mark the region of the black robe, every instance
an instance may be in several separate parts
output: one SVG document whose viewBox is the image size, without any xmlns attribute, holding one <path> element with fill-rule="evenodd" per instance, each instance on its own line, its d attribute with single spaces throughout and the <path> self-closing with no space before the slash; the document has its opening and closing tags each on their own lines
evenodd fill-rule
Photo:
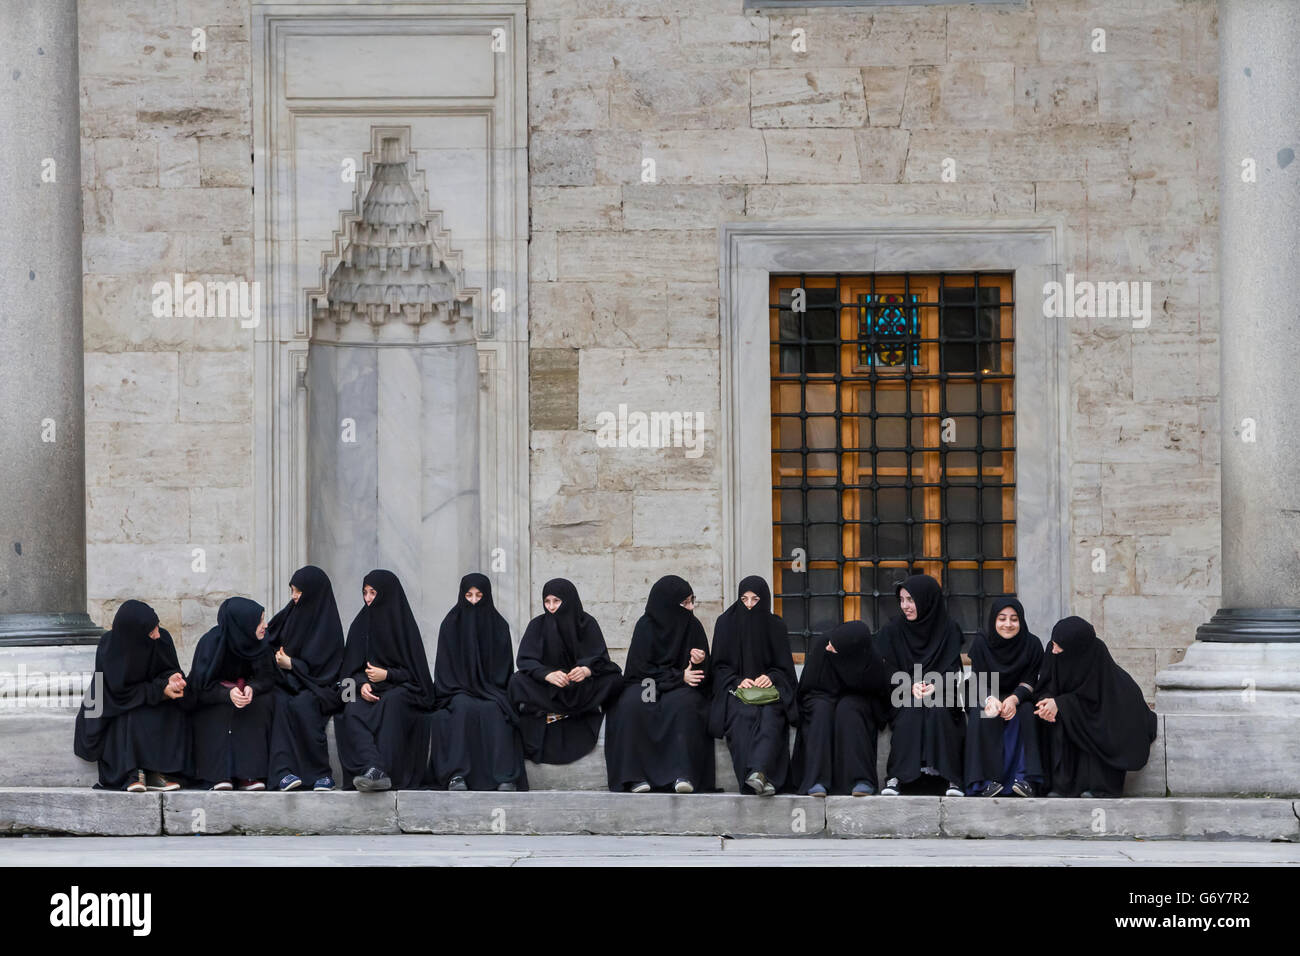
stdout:
<svg viewBox="0 0 1300 956">
<path fill-rule="evenodd" d="M 602 708 L 606 708 L 622 688 L 621 673 L 610 657 L 598 622 L 584 611 L 576 587 L 566 579 L 552 579 L 543 586 L 543 599 L 552 594 L 563 602 L 554 614 L 546 611 L 529 622 L 518 648 L 518 669 L 510 679 L 508 694 L 512 710 L 518 714 L 525 755 L 536 763 L 569 764 L 591 752 L 596 745 L 603 717 Z M 545 681 L 546 675 L 557 670 L 567 673 L 579 665 L 591 668 L 591 677 L 562 688 Z"/>
<path fill-rule="evenodd" d="M 344 650 L 343 630 L 329 577 L 321 568 L 308 565 L 297 570 L 289 582 L 302 593 L 295 604 L 292 600 L 268 622 L 267 639 L 273 650 L 281 646 L 292 661 L 290 670 L 274 667 L 276 709 L 272 726 L 269 786 L 277 786 L 288 773 L 298 776 L 308 788 L 316 781 L 331 775 L 326 732 L 329 715 L 339 708 L 338 678 Z"/>
<path fill-rule="evenodd" d="M 789 726 L 799 722 L 795 688 L 797 683 L 787 628 L 782 619 L 771 612 L 771 593 L 762 576 L 748 576 L 738 584 L 738 599 L 716 621 L 713 644 L 713 687 L 709 723 L 710 735 L 727 740 L 740 792 L 751 793 L 744 781 L 751 771 L 761 771 L 778 791 L 785 787 L 789 768 Z M 755 705 L 744 704 L 732 693 L 743 679 L 753 679 L 766 673 L 782 697 L 777 704 Z M 753 609 L 747 608 L 739 596 L 752 591 L 760 599 Z"/>
<path fill-rule="evenodd" d="M 1159 725 L 1155 713 L 1149 708 L 1136 681 L 1114 661 L 1108 649 L 1088 622 L 1078 617 L 1067 617 L 1054 625 L 1051 640 L 1063 649 L 1058 655 L 1047 651 L 1036 697 L 1055 699 L 1058 710 L 1055 722 L 1039 721 L 1046 726 L 1050 789 L 1066 796 L 1076 796 L 1085 791 L 1113 796 L 1122 795 L 1126 772 L 1144 768 Z"/>
<path fill-rule="evenodd" d="M 172 674 L 182 674 L 170 633 L 160 628 L 157 640 L 148 636 L 160 621 L 153 609 L 140 601 L 128 600 L 119 607 L 110 630 L 101 635 L 96 654 L 95 675 L 76 717 L 74 732 L 74 754 L 83 759 L 98 762 L 99 780 L 96 789 L 124 789 L 138 769 L 167 774 L 188 774 L 190 759 L 190 739 L 187 715 L 179 699 L 168 698 L 164 691 Z"/>
<path fill-rule="evenodd" d="M 797 691 L 801 717 L 794 750 L 792 779 L 797 793 L 806 795 L 813 786 L 820 784 L 831 794 L 847 795 L 858 782 L 866 782 L 879 791 L 877 768 L 878 735 L 889 720 L 890 672 L 872 640 L 870 629 L 863 621 L 849 621 L 836 626 L 820 639 L 812 642 L 807 652 Z M 827 643 L 836 648 L 834 653 L 827 650 Z"/>
<path fill-rule="evenodd" d="M 906 784 L 919 779 L 923 773 L 933 772 L 946 782 L 961 785 L 964 781 L 963 761 L 964 753 L 965 709 L 961 693 L 961 630 L 949 616 L 938 582 L 928 575 L 912 575 L 895 586 L 895 594 L 906 588 L 917 605 L 917 618 L 911 622 L 901 613 L 878 632 L 875 643 L 891 674 L 892 733 L 886 774 Z M 911 685 L 927 677 L 937 686 L 928 699 L 912 698 Z"/>
<path fill-rule="evenodd" d="M 420 789 L 428 776 L 434 686 L 420 632 L 398 577 L 388 570 L 371 570 L 363 581 L 378 592 L 371 605 L 363 606 L 349 628 L 341 671 L 343 709 L 334 719 L 344 789 L 353 789 L 352 780 L 374 766 L 387 773 L 394 789 Z M 365 670 L 368 664 L 388 670 L 386 680 L 370 685 L 379 702 L 366 701 L 362 695 L 363 686 L 370 682 Z"/>
<path fill-rule="evenodd" d="M 640 782 L 648 782 L 653 789 L 669 789 L 680 779 L 690 781 L 697 792 L 715 790 L 715 758 L 713 741 L 708 732 L 712 672 L 705 629 L 693 613 L 679 605 L 693 592 L 689 584 L 678 576 L 666 576 L 652 586 L 644 615 L 637 621 L 629 648 L 622 692 L 607 718 L 605 748 L 609 788 L 616 793 Z M 703 670 L 706 678 L 693 688 L 685 683 L 684 675 L 693 647 L 705 652 L 705 660 L 692 668 Z"/>
<path fill-rule="evenodd" d="M 183 698 L 192 709 L 191 722 L 193 749 L 193 778 L 202 787 L 224 781 L 264 780 L 268 777 L 270 730 L 275 707 L 274 688 L 274 659 L 269 642 L 256 636 L 264 610 L 261 605 L 247 598 L 231 597 L 219 607 L 217 624 L 200 639 L 195 651 L 190 677 L 192 686 Z M 252 701 L 240 709 L 230 699 L 231 688 L 241 683 L 253 691 Z"/>
<path fill-rule="evenodd" d="M 430 771 L 436 786 L 444 789 L 453 776 L 462 776 L 470 790 L 496 790 L 500 784 L 515 783 L 519 790 L 528 789 L 522 747 L 507 691 L 514 665 L 508 623 L 494 608 L 490 579 L 476 572 L 462 578 L 456 605 L 445 617 L 440 628 L 434 671 L 436 706 Z M 472 586 L 483 594 L 477 604 L 470 604 L 465 595 Z"/>
<path fill-rule="evenodd" d="M 965 755 L 965 781 L 970 789 L 995 780 L 1008 787 L 1016 781 L 1004 778 L 1005 765 L 1004 738 L 1010 724 L 1015 723 L 1026 779 L 1042 784 L 1046 776 L 1039 745 L 1041 721 L 1033 719 L 1033 696 L 1043 659 L 1042 641 L 1030 631 L 1022 604 L 1015 597 L 1005 596 L 994 600 L 991 606 L 986 630 L 975 637 L 970 650 L 971 666 L 970 678 L 980 697 L 991 694 L 1000 701 L 1013 694 L 1019 699 L 1016 715 L 1008 722 L 1000 716 L 986 717 L 983 712 L 983 702 L 972 696 L 968 701 Z M 1020 621 L 1020 631 L 1010 639 L 1002 637 L 995 627 L 1000 610 L 1009 607 L 1015 611 Z"/>
</svg>

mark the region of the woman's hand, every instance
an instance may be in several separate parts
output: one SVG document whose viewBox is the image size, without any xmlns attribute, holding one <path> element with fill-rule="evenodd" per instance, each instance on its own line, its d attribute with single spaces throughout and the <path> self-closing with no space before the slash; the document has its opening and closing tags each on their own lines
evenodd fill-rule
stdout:
<svg viewBox="0 0 1300 956">
<path fill-rule="evenodd" d="M 985 716 L 991 718 L 999 715 L 1001 708 L 1001 703 L 994 697 L 990 696 L 986 700 L 983 712 Z"/>
<path fill-rule="evenodd" d="M 1049 722 L 1055 722 L 1058 713 L 1058 709 L 1054 698 L 1045 698 L 1037 703 L 1035 712 L 1037 716 Z"/>
<path fill-rule="evenodd" d="M 292 670 L 292 660 L 287 654 L 282 646 L 277 648 L 275 656 L 275 662 L 279 668 L 286 670 Z"/>
<path fill-rule="evenodd" d="M 252 701 L 252 691 L 251 687 L 245 687 L 242 693 L 237 686 L 230 689 L 230 698 L 232 703 L 237 709 L 241 709 L 247 706 Z"/>
<path fill-rule="evenodd" d="M 934 684 L 929 684 L 922 682 L 917 682 L 912 685 L 912 694 L 915 699 L 920 699 L 934 692 Z"/>
<path fill-rule="evenodd" d="M 746 678 L 737 685 L 737 689 L 748 689 L 756 686 L 755 681 L 751 679 Z"/>
<path fill-rule="evenodd" d="M 378 667 L 367 662 L 365 670 L 367 677 L 371 682 L 376 683 L 384 682 L 388 676 L 388 670 Z"/>
<path fill-rule="evenodd" d="M 167 684 L 163 690 L 164 695 L 170 699 L 180 699 L 183 695 L 187 683 L 182 675 L 178 671 L 169 676 Z"/>
<path fill-rule="evenodd" d="M 1015 717 L 1019 704 L 1019 698 L 1012 694 L 1002 701 L 999 710 L 1000 715 L 1005 721 L 1009 721 Z"/>
<path fill-rule="evenodd" d="M 547 674 L 545 680 L 555 686 L 562 688 L 567 687 L 570 682 L 570 678 L 564 671 L 556 670 Z"/>
<path fill-rule="evenodd" d="M 576 683 L 584 680 L 590 677 L 592 673 L 589 667 L 583 666 L 579 666 L 574 668 L 566 675 L 570 682 Z"/>
<path fill-rule="evenodd" d="M 692 648 L 690 655 L 690 664 L 699 664 L 703 663 L 706 657 L 705 651 L 699 648 Z"/>
<path fill-rule="evenodd" d="M 691 687 L 695 687 L 699 685 L 704 678 L 704 674 L 703 670 L 694 669 L 689 666 L 684 671 L 684 682 Z"/>
<path fill-rule="evenodd" d="M 753 680 L 752 685 L 757 688 L 768 688 L 773 686 L 773 682 L 767 674 L 762 674 Z"/>
<path fill-rule="evenodd" d="M 361 695 L 364 700 L 371 702 L 378 702 L 380 698 L 374 694 L 371 684 L 368 682 L 361 686 Z"/>
</svg>

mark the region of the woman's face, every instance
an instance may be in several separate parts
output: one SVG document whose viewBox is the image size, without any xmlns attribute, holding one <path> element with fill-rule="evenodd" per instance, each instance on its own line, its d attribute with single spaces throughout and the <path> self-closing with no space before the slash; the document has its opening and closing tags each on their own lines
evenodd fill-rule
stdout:
<svg viewBox="0 0 1300 956">
<path fill-rule="evenodd" d="M 482 599 L 483 595 L 481 591 L 476 587 L 470 587 L 465 594 L 466 601 L 472 605 L 476 605 Z"/>
<path fill-rule="evenodd" d="M 747 609 L 753 609 L 759 602 L 759 597 L 754 591 L 746 591 L 741 596 L 741 601 Z"/>
<path fill-rule="evenodd" d="M 366 585 L 363 588 L 363 597 L 364 601 L 367 606 L 371 605 L 377 596 L 377 591 L 372 586 Z"/>
<path fill-rule="evenodd" d="M 910 593 L 905 589 L 900 589 L 899 594 L 900 609 L 907 620 L 911 621 L 917 619 L 917 607 Z"/>
<path fill-rule="evenodd" d="M 265 617 L 265 613 L 263 613 L 256 632 L 256 636 L 258 640 L 264 639 L 267 629 L 267 625 Z"/>
<path fill-rule="evenodd" d="M 158 640 L 160 637 L 160 629 L 157 625 L 149 632 L 148 637 L 152 640 Z"/>
<path fill-rule="evenodd" d="M 1063 648 L 1055 642 L 1051 642 L 1052 654 L 1059 654 L 1063 652 Z"/>
<path fill-rule="evenodd" d="M 690 611 L 693 611 L 695 607 L 695 594 L 690 594 L 681 602 L 680 606 Z"/>
<path fill-rule="evenodd" d="M 1019 633 L 1020 627 L 1019 617 L 1014 608 L 1007 607 L 1000 610 L 997 616 L 995 624 L 997 631 L 1002 638 L 1007 639 L 1013 638 Z"/>
<path fill-rule="evenodd" d="M 544 598 L 543 602 L 545 610 L 549 613 L 554 614 L 563 603 L 557 596 L 548 594 Z"/>
<path fill-rule="evenodd" d="M 294 604 L 298 603 L 302 595 L 301 590 L 290 584 L 291 600 Z"/>
</svg>

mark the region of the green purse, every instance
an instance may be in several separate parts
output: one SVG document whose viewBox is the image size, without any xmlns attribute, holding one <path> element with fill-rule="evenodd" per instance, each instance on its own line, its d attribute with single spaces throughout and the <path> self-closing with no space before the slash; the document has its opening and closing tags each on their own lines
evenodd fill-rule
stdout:
<svg viewBox="0 0 1300 956">
<path fill-rule="evenodd" d="M 754 705 L 765 705 L 779 702 L 781 698 L 779 689 L 774 686 L 762 688 L 757 687 L 739 688 L 730 692 L 744 703 Z"/>
</svg>

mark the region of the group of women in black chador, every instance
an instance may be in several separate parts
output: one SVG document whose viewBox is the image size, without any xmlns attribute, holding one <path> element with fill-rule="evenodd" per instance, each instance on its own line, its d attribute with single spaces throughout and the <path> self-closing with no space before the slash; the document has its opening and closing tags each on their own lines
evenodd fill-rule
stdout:
<svg viewBox="0 0 1300 956">
<path fill-rule="evenodd" d="M 136 600 L 123 603 L 97 649 L 97 680 L 76 720 L 75 753 L 99 764 L 99 787 L 133 791 L 178 789 L 182 781 L 213 790 L 334 790 L 325 728 L 332 717 L 345 789 L 527 790 L 525 760 L 566 765 L 594 750 L 603 720 L 608 784 L 611 791 L 688 793 L 715 790 L 714 738 L 726 739 L 739 789 L 763 796 L 786 791 L 814 796 L 941 791 L 947 795 L 1102 796 L 1122 794 L 1125 773 L 1144 766 L 1157 724 L 1135 681 L 1116 664 L 1090 624 L 1075 616 L 1056 623 L 1045 651 L 1015 596 L 998 597 L 969 649 L 970 677 L 964 676 L 961 630 L 949 615 L 938 581 L 918 573 L 895 585 L 901 613 L 873 635 L 862 621 L 843 622 L 812 642 L 797 675 L 786 626 L 772 611 L 770 588 L 758 575 L 741 580 L 736 601 L 717 619 L 711 649 L 688 581 L 669 575 L 654 583 L 621 669 L 611 660 L 602 631 L 570 581 L 556 578 L 542 586 L 543 612 L 529 622 L 515 654 L 485 574 L 467 574 L 440 629 L 432 674 L 418 626 L 397 576 L 374 570 L 363 578 L 363 606 L 344 636 L 329 577 L 311 565 L 292 575 L 290 602 L 268 622 L 259 604 L 238 596 L 221 603 L 216 625 L 200 639 L 188 675 L 180 668 L 172 639 L 150 607 Z M 877 736 L 892 731 L 883 788 L 877 777 Z"/>
</svg>

